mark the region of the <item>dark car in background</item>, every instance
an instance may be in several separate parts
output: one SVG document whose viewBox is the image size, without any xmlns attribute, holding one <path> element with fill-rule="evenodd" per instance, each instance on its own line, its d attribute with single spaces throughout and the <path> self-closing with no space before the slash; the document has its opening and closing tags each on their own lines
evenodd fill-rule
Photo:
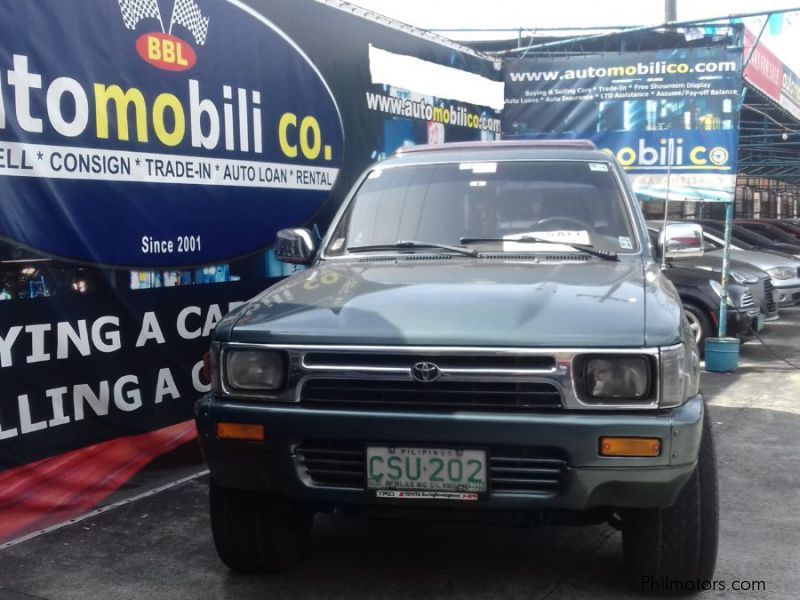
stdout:
<svg viewBox="0 0 800 600">
<path fill-rule="evenodd" d="M 713 273 L 695 267 L 683 266 L 682 262 L 668 266 L 664 273 L 677 288 L 691 329 L 695 336 L 700 353 L 704 354 L 705 340 L 710 337 L 716 337 L 719 327 L 721 286 Z M 728 283 L 728 305 L 726 325 L 726 336 L 737 337 L 743 342 L 751 339 L 764 327 L 764 317 L 759 306 L 746 286 Z"/>
<path fill-rule="evenodd" d="M 786 254 L 800 260 L 800 240 L 796 243 L 791 243 L 774 241 L 756 232 L 749 230 L 738 224 L 733 223 L 731 227 L 731 239 L 738 244 L 746 244 L 757 249 Z M 725 227 L 725 223 L 720 221 L 702 219 L 697 221 L 708 231 L 720 237 L 724 237 Z"/>
<path fill-rule="evenodd" d="M 765 321 L 772 321 L 779 318 L 778 304 L 776 299 L 771 276 L 764 270 L 750 263 L 731 257 L 729 265 L 729 277 L 730 283 L 746 287 L 760 308 Z M 686 268 L 696 268 L 706 272 L 709 278 L 721 281 L 721 277 L 723 258 L 720 252 L 715 252 L 717 246 L 710 242 L 704 242 L 704 252 L 702 256 L 683 257 L 669 260 L 670 266 L 676 266 Z M 663 226 L 663 222 L 653 221 L 648 221 L 648 233 L 657 258 L 661 260 L 661 251 L 658 241 L 659 234 Z"/>
<path fill-rule="evenodd" d="M 743 228 L 756 233 L 774 241 L 791 244 L 800 244 L 800 227 L 784 222 L 777 220 L 752 220 L 736 219 L 734 223 Z"/>
</svg>

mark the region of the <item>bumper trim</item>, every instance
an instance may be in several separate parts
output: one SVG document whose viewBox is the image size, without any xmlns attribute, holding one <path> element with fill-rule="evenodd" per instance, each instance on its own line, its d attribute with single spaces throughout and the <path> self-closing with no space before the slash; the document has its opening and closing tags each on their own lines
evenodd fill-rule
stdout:
<svg viewBox="0 0 800 600">
<path fill-rule="evenodd" d="M 315 485 L 300 467 L 296 450 L 304 439 L 328 439 L 362 443 L 371 439 L 409 445 L 510 446 L 534 446 L 552 449 L 564 455 L 567 465 L 558 494 L 496 492 L 476 505 L 488 509 L 566 508 L 579 510 L 603 506 L 638 507 L 661 507 L 670 505 L 694 468 L 702 433 L 703 399 L 700 394 L 676 409 L 654 413 L 602 413 L 583 411 L 518 415 L 462 413 L 448 414 L 386 413 L 347 411 L 319 411 L 249 402 L 235 402 L 208 395 L 198 402 L 195 409 L 201 446 L 212 476 L 217 483 L 227 487 L 278 491 L 288 496 L 330 505 L 345 504 L 387 504 L 362 489 Z M 598 456 L 597 440 L 603 435 L 657 437 L 662 438 L 663 452 L 659 458 L 611 458 Z M 212 433 L 219 420 L 265 424 L 267 442 L 222 442 Z"/>
</svg>

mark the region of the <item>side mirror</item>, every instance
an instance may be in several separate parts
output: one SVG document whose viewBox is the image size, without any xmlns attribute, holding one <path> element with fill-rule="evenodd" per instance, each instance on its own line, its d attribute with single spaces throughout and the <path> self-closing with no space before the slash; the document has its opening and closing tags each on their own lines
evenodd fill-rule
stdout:
<svg viewBox="0 0 800 600">
<path fill-rule="evenodd" d="M 311 263 L 315 257 L 316 249 L 314 241 L 310 231 L 306 229 L 298 228 L 292 229 L 283 229 L 277 232 L 275 251 L 278 260 L 285 263 L 307 265 Z"/>
<path fill-rule="evenodd" d="M 659 244 L 661 252 L 666 255 L 666 258 L 686 258 L 703 256 L 704 251 L 703 246 L 703 230 L 701 225 L 692 223 L 671 223 L 666 226 L 659 236 Z"/>
</svg>

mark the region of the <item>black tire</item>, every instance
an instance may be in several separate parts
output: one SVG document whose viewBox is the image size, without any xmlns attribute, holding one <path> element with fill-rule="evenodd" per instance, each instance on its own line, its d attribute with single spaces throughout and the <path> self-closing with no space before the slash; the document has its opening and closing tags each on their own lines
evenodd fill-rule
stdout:
<svg viewBox="0 0 800 600">
<path fill-rule="evenodd" d="M 226 488 L 218 485 L 211 479 L 209 501 L 212 532 L 217 552 L 223 563 L 235 571 L 252 572 L 284 571 L 293 567 L 300 559 L 310 544 L 313 516 L 313 511 L 278 494 Z"/>
<path fill-rule="evenodd" d="M 714 332 L 711 320 L 707 312 L 693 304 L 685 303 L 684 309 L 691 328 L 693 320 L 699 330 L 699 337 L 695 335 L 700 356 L 704 357 L 705 342 L 708 337 L 714 337 Z M 694 328 L 691 332 L 695 333 Z"/>
<path fill-rule="evenodd" d="M 680 589 L 650 589 L 646 577 L 658 583 L 671 582 L 686 582 L 687 588 L 712 579 L 715 570 L 718 542 L 718 490 L 715 446 L 709 416 L 707 410 L 704 416 L 702 440 L 696 469 L 680 493 L 674 505 L 665 509 L 635 509 L 622 512 L 622 529 L 624 558 L 626 569 L 635 587 L 640 591 L 646 592 L 685 591 Z"/>
</svg>

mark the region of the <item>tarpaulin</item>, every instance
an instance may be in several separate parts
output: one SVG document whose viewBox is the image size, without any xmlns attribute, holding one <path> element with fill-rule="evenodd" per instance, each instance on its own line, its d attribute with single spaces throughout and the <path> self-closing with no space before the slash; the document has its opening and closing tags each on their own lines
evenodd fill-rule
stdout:
<svg viewBox="0 0 800 600">
<path fill-rule="evenodd" d="M 493 139 L 500 133 L 500 107 L 476 104 L 483 96 L 455 93 L 385 66 L 414 64 L 419 72 L 442 74 L 456 83 L 462 73 L 470 86 L 499 83 L 499 65 L 465 48 L 335 3 L 299 0 L 0 0 L 0 459 L 5 495 L 0 505 L 0 538 L 50 522 L 46 515 L 69 515 L 92 506 L 148 461 L 192 434 L 171 429 L 191 418 L 193 403 L 208 389 L 200 377 L 201 360 L 214 326 L 231 307 L 253 296 L 293 269 L 276 262 L 271 248 L 277 229 L 299 225 L 321 234 L 351 185 L 366 166 L 408 144 Z M 68 481 L 52 474 L 80 473 Z"/>
<path fill-rule="evenodd" d="M 643 199 L 662 199 L 666 196 L 669 179 L 670 200 L 728 201 L 732 199 L 735 185 L 738 142 L 738 105 L 742 87 L 741 48 L 709 47 L 549 58 L 538 57 L 504 61 L 506 103 L 503 118 L 503 137 L 527 139 L 546 138 L 589 138 L 600 148 L 614 155 L 627 171 L 636 192 Z"/>
</svg>

